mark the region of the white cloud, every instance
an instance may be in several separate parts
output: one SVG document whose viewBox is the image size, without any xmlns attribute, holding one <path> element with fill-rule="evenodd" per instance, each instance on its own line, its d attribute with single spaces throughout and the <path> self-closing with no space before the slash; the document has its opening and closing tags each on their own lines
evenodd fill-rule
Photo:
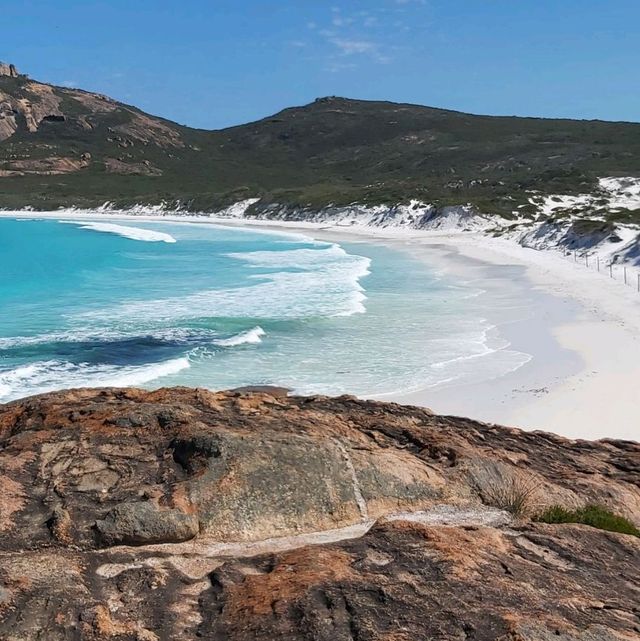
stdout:
<svg viewBox="0 0 640 641">
<path fill-rule="evenodd" d="M 370 41 L 362 40 L 352 40 L 341 38 L 334 38 L 330 41 L 345 55 L 364 54 L 375 52 L 377 48 L 376 44 Z"/>
<path fill-rule="evenodd" d="M 346 18 L 339 15 L 335 15 L 331 23 L 335 26 L 340 27 L 351 25 L 354 21 L 352 18 Z"/>
<path fill-rule="evenodd" d="M 331 60 L 325 69 L 331 73 L 339 73 L 345 71 L 349 71 L 353 70 L 357 68 L 356 64 L 352 62 L 342 62 L 337 60 Z"/>
<path fill-rule="evenodd" d="M 307 23 L 308 27 L 324 40 L 332 49 L 328 56 L 326 69 L 332 72 L 346 71 L 355 68 L 361 60 L 386 65 L 392 61 L 396 48 L 393 44 L 409 29 L 405 23 L 400 24 L 389 14 L 383 21 L 380 15 L 392 13 L 405 13 L 405 9 L 398 7 L 395 11 L 382 9 L 370 10 L 349 11 L 347 7 L 332 5 L 328 11 L 325 24 Z M 392 4 L 403 5 L 414 3 L 424 4 L 426 0 L 391 0 Z"/>
<path fill-rule="evenodd" d="M 336 49 L 339 56 L 345 58 L 366 57 L 375 62 L 381 64 L 388 64 L 392 60 L 391 56 L 383 52 L 380 44 L 372 40 L 341 37 L 333 37 L 328 40 Z"/>
</svg>

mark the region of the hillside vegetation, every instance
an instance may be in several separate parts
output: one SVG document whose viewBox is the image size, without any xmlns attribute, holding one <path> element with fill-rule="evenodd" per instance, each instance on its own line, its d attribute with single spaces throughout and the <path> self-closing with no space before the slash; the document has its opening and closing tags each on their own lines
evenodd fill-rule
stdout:
<svg viewBox="0 0 640 641">
<path fill-rule="evenodd" d="M 591 192 L 599 176 L 640 176 L 640 124 L 604 122 L 480 116 L 413 105 L 323 97 L 309 105 L 287 109 L 264 120 L 218 131 L 196 130 L 146 114 L 137 109 L 96 94 L 39 83 L 17 74 L 0 75 L 0 207 L 52 208 L 65 205 L 94 206 L 109 201 L 117 205 L 169 203 L 195 210 L 211 210 L 247 197 L 262 197 L 264 202 L 318 206 L 356 202 L 372 204 L 405 202 L 414 197 L 438 205 L 472 203 L 481 211 L 511 216 L 514 210 L 527 214 L 529 192 L 573 194 Z"/>
</svg>

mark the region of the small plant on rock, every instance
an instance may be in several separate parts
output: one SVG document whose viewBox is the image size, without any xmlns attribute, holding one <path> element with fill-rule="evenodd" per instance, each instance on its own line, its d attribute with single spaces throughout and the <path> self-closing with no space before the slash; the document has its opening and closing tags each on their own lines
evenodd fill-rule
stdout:
<svg viewBox="0 0 640 641">
<path fill-rule="evenodd" d="M 472 485 L 484 504 L 507 511 L 515 517 L 520 518 L 531 514 L 537 506 L 539 492 L 541 484 L 538 478 L 531 474 L 504 464 L 487 462 L 483 465 L 476 465 L 471 471 L 471 479 Z"/>
<path fill-rule="evenodd" d="M 578 523 L 588 525 L 603 530 L 633 535 L 640 538 L 640 530 L 631 521 L 624 517 L 614 513 L 604 506 L 595 504 L 589 504 L 583 507 L 572 510 L 557 505 L 546 508 L 543 512 L 536 517 L 536 521 L 553 524 L 572 523 Z"/>
</svg>

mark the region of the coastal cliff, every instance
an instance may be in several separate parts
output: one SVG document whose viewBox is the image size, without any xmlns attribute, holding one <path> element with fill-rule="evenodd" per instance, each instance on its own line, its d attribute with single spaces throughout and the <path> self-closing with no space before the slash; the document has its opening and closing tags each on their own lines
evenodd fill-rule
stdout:
<svg viewBox="0 0 640 641">
<path fill-rule="evenodd" d="M 551 508 L 573 510 L 596 504 L 623 516 L 631 528 L 640 525 L 640 444 L 626 441 L 572 441 L 550 434 L 484 424 L 467 419 L 435 415 L 427 410 L 342 397 L 291 397 L 281 390 L 220 392 L 179 388 L 150 392 L 133 389 L 70 390 L 0 405 L 0 637 L 9 641 L 40 639 L 105 639 L 147 641 L 159 639 L 431 639 L 609 641 L 639 639 L 640 537 L 579 524 L 539 523 L 536 516 Z"/>
</svg>

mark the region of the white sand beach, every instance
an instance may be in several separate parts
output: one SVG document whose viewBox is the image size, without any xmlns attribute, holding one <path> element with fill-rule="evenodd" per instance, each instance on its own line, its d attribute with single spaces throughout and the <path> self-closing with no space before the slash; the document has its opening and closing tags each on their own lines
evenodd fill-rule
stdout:
<svg viewBox="0 0 640 641">
<path fill-rule="evenodd" d="M 518 287 L 535 301 L 535 315 L 499 327 L 513 348 L 531 355 L 529 363 L 501 378 L 480 383 L 423 390 L 404 395 L 385 396 L 383 400 L 429 407 L 437 413 L 457 415 L 532 430 L 543 430 L 578 439 L 616 438 L 640 441 L 640 294 L 634 288 L 570 261 L 553 252 L 523 248 L 510 240 L 492 238 L 479 232 L 424 232 L 409 230 L 330 226 L 323 224 L 220 219 L 198 216 L 148 216 L 99 213 L 91 218 L 210 223 L 303 233 L 319 239 L 341 242 L 379 242 L 411 253 L 435 268 L 482 287 Z M 2 212 L 4 216 L 47 217 L 57 218 L 88 217 L 67 212 Z"/>
<path fill-rule="evenodd" d="M 512 265 L 523 265 L 530 288 L 547 294 L 537 317 L 508 328 L 511 345 L 533 355 L 532 361 L 502 380 L 492 381 L 466 389 L 448 390 L 436 394 L 401 400 L 430 405 L 435 411 L 459 413 L 456 405 L 478 418 L 529 429 L 541 429 L 573 438 L 620 438 L 640 441 L 640 294 L 629 287 L 564 259 L 553 253 L 522 248 L 511 242 L 455 234 L 436 240 L 457 250 L 461 256 L 503 269 Z M 545 333 L 549 333 L 565 353 L 552 349 L 545 342 Z M 414 242 L 427 252 L 433 240 L 421 238 Z M 574 361 L 567 371 L 568 352 L 579 357 L 577 372 Z M 467 265 L 466 270 L 481 270 L 481 265 Z"/>
<path fill-rule="evenodd" d="M 640 294 L 634 288 L 568 260 L 553 252 L 524 248 L 509 240 L 492 238 L 480 233 L 456 232 L 423 232 L 412 230 L 332 227 L 320 224 L 276 223 L 243 220 L 231 223 L 304 232 L 321 239 L 347 242 L 359 237 L 368 242 L 381 242 L 413 254 L 432 265 L 486 286 L 486 268 L 496 267 L 491 276 L 495 286 L 500 286 L 500 274 L 513 285 L 515 277 L 532 295 L 543 294 L 536 317 L 501 328 L 515 349 L 532 355 L 532 360 L 521 368 L 499 379 L 477 384 L 429 390 L 383 399 L 429 407 L 437 413 L 471 417 L 530 430 L 550 431 L 574 439 L 592 439 L 612 438 L 640 441 Z M 522 275 L 515 275 L 508 267 L 521 267 Z"/>
</svg>

